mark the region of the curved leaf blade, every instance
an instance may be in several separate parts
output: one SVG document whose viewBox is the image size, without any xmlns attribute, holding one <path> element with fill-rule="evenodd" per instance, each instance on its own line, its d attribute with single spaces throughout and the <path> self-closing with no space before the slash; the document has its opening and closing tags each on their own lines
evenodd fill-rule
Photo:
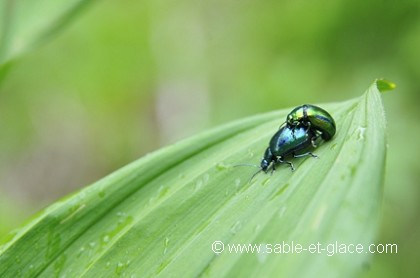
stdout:
<svg viewBox="0 0 420 278">
<path fill-rule="evenodd" d="M 46 41 L 56 34 L 87 6 L 95 0 L 86 0 L 54 1 L 49 0 L 31 1 L 20 1 L 6 0 L 0 3 L 0 13 L 1 17 L 0 24 L 0 68 L 8 63 L 16 57 Z"/>
<path fill-rule="evenodd" d="M 218 255 L 212 252 L 211 245 L 215 240 L 233 244 L 294 242 L 304 245 L 335 242 L 368 244 L 374 239 L 378 208 L 382 193 L 382 185 L 385 157 L 385 118 L 376 82 L 362 97 L 347 102 L 321 105 L 333 115 L 337 124 L 337 133 L 333 140 L 324 143 L 315 151 L 321 158 L 294 159 L 297 171 L 293 172 L 281 165 L 273 175 L 260 174 L 249 184 L 249 178 L 256 169 L 231 166 L 242 163 L 258 163 L 268 141 L 291 109 L 277 111 L 237 121 L 170 146 L 146 156 L 73 195 L 56 203 L 42 212 L 19 231 L 0 248 L 0 276 L 48 277 L 52 275 L 61 276 L 144 276 L 167 275 L 188 277 L 203 274 L 210 276 L 233 275 L 289 275 L 310 276 L 326 274 L 351 274 L 360 269 L 368 254 L 328 256 L 324 254 L 235 254 L 225 251 Z"/>
</svg>

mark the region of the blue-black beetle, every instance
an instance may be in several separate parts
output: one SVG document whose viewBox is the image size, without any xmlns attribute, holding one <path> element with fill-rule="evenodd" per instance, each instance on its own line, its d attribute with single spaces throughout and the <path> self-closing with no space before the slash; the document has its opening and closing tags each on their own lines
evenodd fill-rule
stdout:
<svg viewBox="0 0 420 278">
<path fill-rule="evenodd" d="M 308 150 L 316 146 L 316 141 L 319 136 L 317 132 L 307 127 L 299 126 L 293 129 L 286 126 L 283 126 L 274 134 L 270 141 L 260 165 L 261 171 L 267 172 L 270 164 L 273 164 L 273 171 L 275 168 L 275 163 L 288 163 L 293 171 L 295 166 L 290 162 L 284 159 L 289 156 L 294 157 L 301 157 L 309 155 L 314 157 L 318 157 Z"/>
</svg>

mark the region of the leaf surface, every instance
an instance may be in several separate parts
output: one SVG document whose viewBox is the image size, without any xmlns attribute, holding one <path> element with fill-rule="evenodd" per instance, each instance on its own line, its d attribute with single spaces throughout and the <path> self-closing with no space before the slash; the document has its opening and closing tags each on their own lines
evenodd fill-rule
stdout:
<svg viewBox="0 0 420 278">
<path fill-rule="evenodd" d="M 291 108 L 255 116 L 224 125 L 149 154 L 93 184 L 45 209 L 18 231 L 6 238 L 0 249 L 0 277 L 97 276 L 149 277 L 157 275 L 191 277 L 199 275 L 214 276 L 282 276 L 301 277 L 350 275 L 359 272 L 369 255 L 366 250 L 361 254 L 338 254 L 327 244 L 361 244 L 366 248 L 374 240 L 378 219 L 378 210 L 381 199 L 386 149 L 385 118 L 379 91 L 375 82 L 362 97 L 341 103 L 321 104 L 336 119 L 337 133 L 333 139 L 320 145 L 314 152 L 319 158 L 297 158 L 292 160 L 297 169 L 294 173 L 285 165 L 279 165 L 273 174 L 260 173 L 249 183 L 249 179 L 257 169 L 249 167 L 232 167 L 237 164 L 248 163 L 258 164 L 270 138 L 284 121 Z M 261 244 L 260 252 L 229 252 L 229 244 Z M 324 251 L 313 254 L 306 249 L 298 253 L 286 252 L 286 247 L 299 244 L 304 248 L 319 244 Z M 212 252 L 212 243 L 222 241 L 225 249 L 219 255 Z"/>
</svg>

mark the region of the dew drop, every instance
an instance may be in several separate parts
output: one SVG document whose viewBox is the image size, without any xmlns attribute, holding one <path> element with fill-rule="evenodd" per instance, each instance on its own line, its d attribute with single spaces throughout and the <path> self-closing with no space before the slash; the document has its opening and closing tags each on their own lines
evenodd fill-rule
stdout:
<svg viewBox="0 0 420 278">
<path fill-rule="evenodd" d="M 225 170 L 229 168 L 229 166 L 222 162 L 216 164 L 216 169 L 220 171 Z"/>
<path fill-rule="evenodd" d="M 116 269 L 116 273 L 119 277 L 125 268 L 125 264 L 121 262 L 118 262 Z"/>
<path fill-rule="evenodd" d="M 282 217 L 285 213 L 287 209 L 287 207 L 286 206 L 282 206 L 279 210 L 279 217 Z"/>
<path fill-rule="evenodd" d="M 254 232 L 257 233 L 260 231 L 261 227 L 259 224 L 257 224 L 254 229 Z"/>
<path fill-rule="evenodd" d="M 81 247 L 79 250 L 78 254 L 77 255 L 78 258 L 82 255 L 85 250 L 85 247 Z"/>
<path fill-rule="evenodd" d="M 106 194 L 104 190 L 101 189 L 98 193 L 98 196 L 101 198 L 105 197 Z"/>
<path fill-rule="evenodd" d="M 358 130 L 357 140 L 361 141 L 364 140 L 365 137 L 364 136 L 366 129 L 366 127 L 364 127 L 360 126 L 359 128 L 358 126 L 357 132 Z"/>
<path fill-rule="evenodd" d="M 158 195 L 158 199 L 162 198 L 169 192 L 169 188 L 164 186 L 162 186 L 159 188 Z"/>
<path fill-rule="evenodd" d="M 204 174 L 203 178 L 203 182 L 206 184 L 209 180 L 210 179 L 210 175 L 206 173 L 207 174 Z"/>
<path fill-rule="evenodd" d="M 268 253 L 267 250 L 266 244 L 261 244 L 260 247 L 259 252 L 256 252 L 257 258 L 260 263 L 264 263 L 266 261 Z"/>
<path fill-rule="evenodd" d="M 236 187 L 238 188 L 239 187 L 241 183 L 241 179 L 240 178 L 236 178 L 234 182 Z"/>
<path fill-rule="evenodd" d="M 163 255 L 165 255 L 167 251 L 169 243 L 169 238 L 167 237 L 165 237 L 164 242 L 164 248 Z"/>
<path fill-rule="evenodd" d="M 272 200 L 276 198 L 277 197 L 278 197 L 283 194 L 288 187 L 290 185 L 287 183 L 278 190 L 277 191 L 274 195 L 271 196 L 270 200 Z"/>
<path fill-rule="evenodd" d="M 116 274 L 119 276 L 121 276 L 122 273 L 123 275 L 124 270 L 129 266 L 130 262 L 129 260 L 124 263 L 122 262 L 118 262 L 116 270 Z"/>
<path fill-rule="evenodd" d="M 194 191 L 199 191 L 201 188 L 203 184 L 203 181 L 200 179 L 198 179 L 195 183 L 194 187 Z"/>
<path fill-rule="evenodd" d="M 269 177 L 263 181 L 261 185 L 264 186 L 270 181 L 270 177 Z"/>
<path fill-rule="evenodd" d="M 105 243 L 109 242 L 110 238 L 109 235 L 105 235 L 102 239 L 103 242 Z"/>
<path fill-rule="evenodd" d="M 352 177 L 353 175 L 353 178 L 356 174 L 357 170 L 357 166 L 354 165 L 350 167 L 350 173 Z"/>
<path fill-rule="evenodd" d="M 238 221 L 234 223 L 231 228 L 230 231 L 233 234 L 235 234 L 241 229 L 242 225 L 240 221 Z"/>
</svg>

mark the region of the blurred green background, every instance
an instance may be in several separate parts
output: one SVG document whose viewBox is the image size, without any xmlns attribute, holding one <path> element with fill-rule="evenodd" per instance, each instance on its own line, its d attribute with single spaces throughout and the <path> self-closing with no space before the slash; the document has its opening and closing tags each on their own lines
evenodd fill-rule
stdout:
<svg viewBox="0 0 420 278">
<path fill-rule="evenodd" d="M 65 28 L 0 69 L 0 237 L 23 222 L 28 217 L 58 198 L 95 181 L 151 151 L 217 125 L 258 113 L 295 106 L 305 103 L 337 102 L 360 96 L 376 78 L 384 77 L 396 83 L 397 90 L 382 94 L 388 122 L 388 151 L 381 225 L 377 243 L 398 243 L 398 254 L 376 255 L 365 271 L 365 277 L 420 276 L 418 257 L 420 246 L 420 166 L 419 159 L 420 119 L 418 111 L 420 87 L 420 1 L 348 1 L 260 1 L 254 0 L 232 1 L 163 1 L 149 0 L 145 1 L 98 1 L 72 16 Z M 43 9 L 32 8 L 30 14 L 39 15 L 39 21 L 55 9 L 44 9 L 51 1 L 43 0 Z M 7 0 L 2 0 L 0 12 L 4 22 L 7 17 Z"/>
</svg>

